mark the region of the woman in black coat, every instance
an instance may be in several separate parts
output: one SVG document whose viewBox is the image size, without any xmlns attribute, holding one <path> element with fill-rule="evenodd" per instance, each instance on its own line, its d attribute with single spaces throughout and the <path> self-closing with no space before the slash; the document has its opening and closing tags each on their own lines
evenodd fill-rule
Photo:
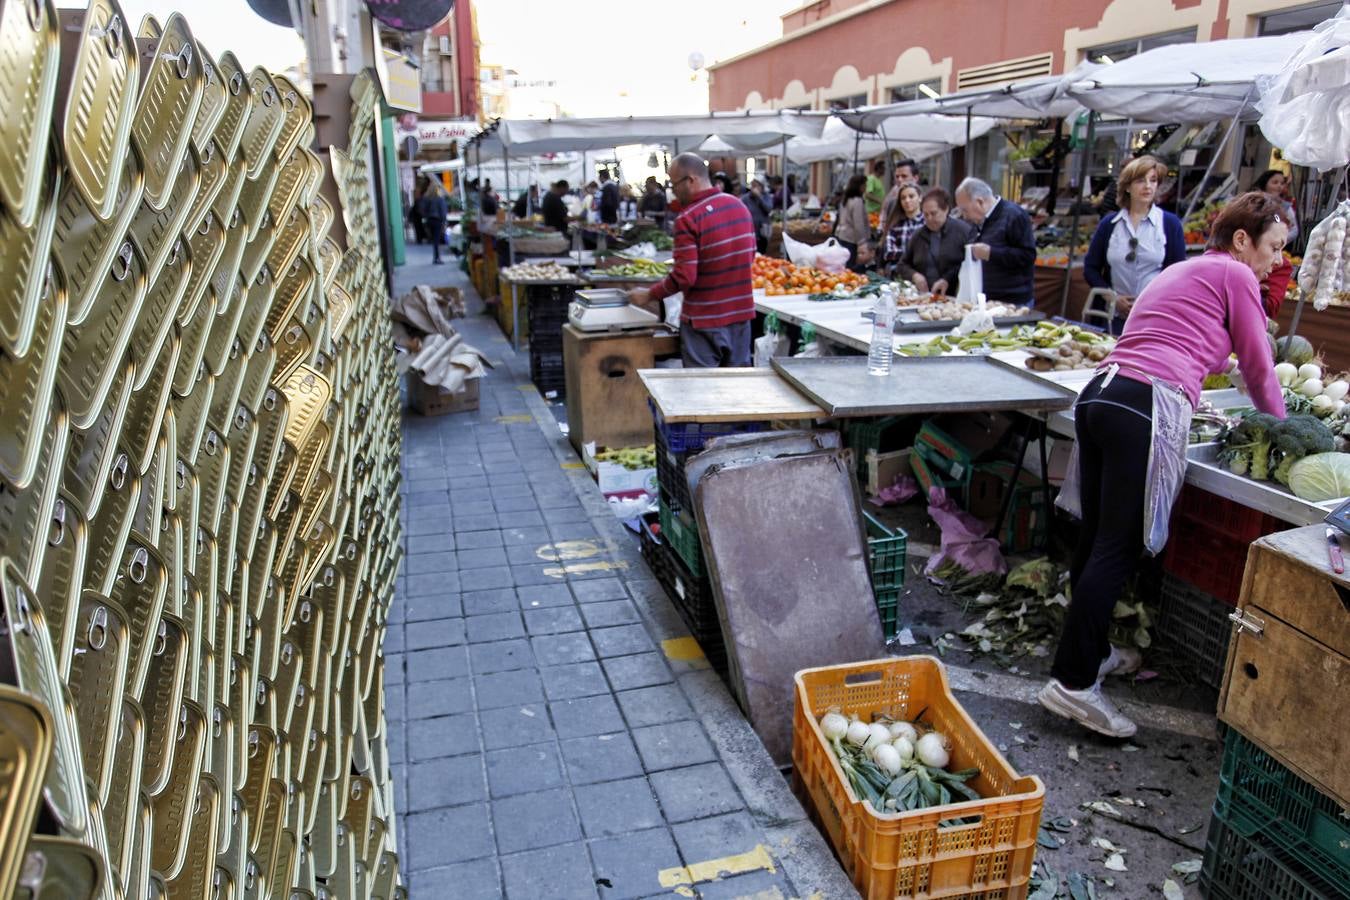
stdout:
<svg viewBox="0 0 1350 900">
<path fill-rule="evenodd" d="M 952 204 L 950 196 L 943 188 L 933 188 L 923 196 L 921 204 L 924 226 L 912 235 L 896 268 L 896 274 L 910 281 L 922 292 L 953 296 L 957 293 L 959 269 L 964 259 L 965 245 L 975 239 L 974 229 L 966 222 L 952 218 L 948 214 Z"/>
</svg>

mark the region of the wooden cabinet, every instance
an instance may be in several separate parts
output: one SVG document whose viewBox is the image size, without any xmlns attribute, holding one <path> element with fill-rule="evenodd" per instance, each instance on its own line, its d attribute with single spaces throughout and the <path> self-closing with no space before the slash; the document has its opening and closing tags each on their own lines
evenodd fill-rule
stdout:
<svg viewBox="0 0 1350 900">
<path fill-rule="evenodd" d="M 1226 675 L 1219 705 L 1219 716 L 1289 768 L 1345 806 L 1350 805 L 1350 727 L 1344 704 L 1350 692 L 1350 577 L 1333 573 L 1329 565 L 1324 524 L 1268 535 L 1250 546 L 1238 616 L 1242 620 L 1230 645 Z"/>
<path fill-rule="evenodd" d="M 563 351 L 566 387 L 566 402 L 570 441 L 579 453 L 586 442 L 613 449 L 645 446 L 654 442 L 653 421 L 647 403 L 647 393 L 638 375 L 639 370 L 652 368 L 656 357 L 673 353 L 678 349 L 678 336 L 665 331 L 583 332 L 569 324 L 563 327 Z"/>
</svg>

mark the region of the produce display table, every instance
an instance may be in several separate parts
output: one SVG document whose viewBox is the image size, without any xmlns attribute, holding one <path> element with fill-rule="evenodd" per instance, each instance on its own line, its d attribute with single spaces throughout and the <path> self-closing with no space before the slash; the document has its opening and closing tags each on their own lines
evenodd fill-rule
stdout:
<svg viewBox="0 0 1350 900">
<path fill-rule="evenodd" d="M 678 335 L 665 329 L 611 332 L 584 332 L 567 323 L 562 329 L 562 348 L 566 385 L 566 402 L 570 441 L 580 455 L 584 445 L 592 442 L 601 447 L 613 449 L 645 446 L 653 442 L 653 423 L 647 404 L 641 372 L 652 368 L 656 356 L 667 355 L 678 351 Z"/>
<path fill-rule="evenodd" d="M 722 368 L 718 369 L 651 369 L 640 371 L 638 375 L 660 414 L 667 423 L 699 423 L 777 420 L 807 420 L 826 417 L 824 410 L 796 390 L 772 368 Z"/>
</svg>

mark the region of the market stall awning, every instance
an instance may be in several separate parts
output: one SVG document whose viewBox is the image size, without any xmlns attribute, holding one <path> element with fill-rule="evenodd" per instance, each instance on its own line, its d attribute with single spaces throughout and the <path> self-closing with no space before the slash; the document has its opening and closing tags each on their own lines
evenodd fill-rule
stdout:
<svg viewBox="0 0 1350 900">
<path fill-rule="evenodd" d="M 679 116 L 595 118 L 571 118 L 536 120 L 503 120 L 473 143 L 485 155 L 501 155 L 508 147 L 512 154 L 526 155 L 545 152 L 587 151 L 637 144 L 660 144 L 671 146 L 676 142 L 692 148 L 715 136 L 736 150 L 757 150 L 781 144 L 784 138 L 819 137 L 827 119 L 826 113 L 770 110 Z"/>
<path fill-rule="evenodd" d="M 584 167 L 579 156 L 568 154 L 553 158 L 511 156 L 510 161 L 510 183 L 520 190 L 532 183 L 547 186 L 561 179 L 575 186 L 584 183 Z M 431 175 L 443 172 L 457 172 L 468 167 L 472 176 L 489 179 L 496 185 L 504 186 L 506 182 L 506 172 L 501 157 L 487 157 L 478 166 L 464 157 L 424 164 L 417 171 L 423 175 Z"/>
<path fill-rule="evenodd" d="M 860 133 L 849 126 L 842 116 L 832 117 L 826 124 L 819 138 L 800 138 L 789 141 L 786 154 L 791 162 L 802 164 L 839 159 L 852 159 L 855 154 L 861 159 L 867 159 L 891 151 L 898 151 L 920 161 L 965 144 L 967 136 L 966 120 L 930 114 L 886 121 L 875 134 Z M 972 118 L 968 135 L 973 139 L 983 136 L 998 123 L 992 118 Z"/>
<path fill-rule="evenodd" d="M 1250 111 L 1257 97 L 1255 85 L 1257 77 L 1279 73 L 1288 59 L 1305 45 L 1314 32 L 1299 32 L 1286 35 L 1163 46 L 1100 68 L 1089 77 L 1068 84 L 1068 96 L 1097 112 L 1154 122 L 1206 122 L 1235 117 Z"/>
</svg>

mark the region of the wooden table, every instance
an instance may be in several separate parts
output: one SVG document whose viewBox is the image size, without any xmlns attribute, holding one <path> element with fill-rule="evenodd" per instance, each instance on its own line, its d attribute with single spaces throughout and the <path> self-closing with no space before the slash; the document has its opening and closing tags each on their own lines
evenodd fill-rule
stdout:
<svg viewBox="0 0 1350 900">
<path fill-rule="evenodd" d="M 824 410 L 796 390 L 771 368 L 719 368 L 715 369 L 651 369 L 640 371 L 638 375 L 663 418 L 667 423 L 764 421 L 769 420 L 807 420 L 826 417 Z"/>
<path fill-rule="evenodd" d="M 562 329 L 563 354 L 569 439 L 580 454 L 584 444 L 594 442 L 597 446 L 615 449 L 645 446 L 654 442 L 653 424 L 639 370 L 652 369 L 656 357 L 678 352 L 678 335 L 665 329 L 609 332 L 584 332 L 567 323 Z"/>
</svg>

